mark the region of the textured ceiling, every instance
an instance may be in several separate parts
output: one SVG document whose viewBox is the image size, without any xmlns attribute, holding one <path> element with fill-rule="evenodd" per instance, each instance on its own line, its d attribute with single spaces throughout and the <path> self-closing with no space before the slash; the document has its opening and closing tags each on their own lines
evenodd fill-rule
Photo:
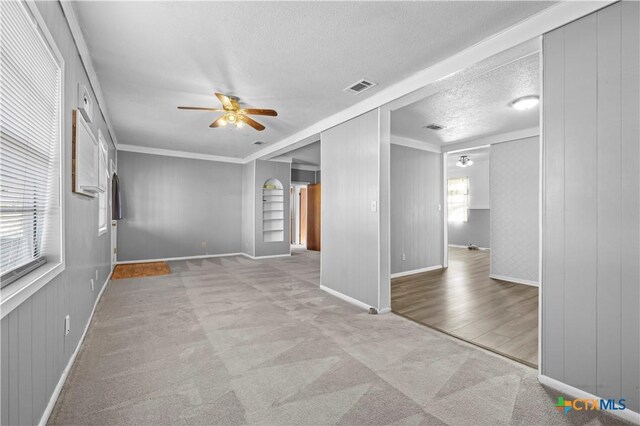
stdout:
<svg viewBox="0 0 640 426">
<path fill-rule="evenodd" d="M 243 157 L 305 128 L 319 120 L 355 104 L 379 90 L 482 40 L 550 6 L 551 2 L 509 1 L 487 2 L 102 2 L 91 1 L 73 3 L 90 52 L 119 143 L 227 156 Z M 209 129 L 215 113 L 176 110 L 177 105 L 216 106 L 215 91 L 237 96 L 246 106 L 278 109 L 279 118 L 259 118 L 268 129 L 260 133 L 250 129 Z M 341 91 L 361 78 L 367 78 L 378 83 L 377 87 L 357 96 Z M 263 140 L 267 145 L 252 145 L 255 140 Z"/>
<path fill-rule="evenodd" d="M 449 143 L 534 127 L 539 124 L 539 107 L 526 111 L 518 111 L 510 107 L 510 103 L 515 99 L 523 96 L 540 94 L 539 53 L 534 53 L 518 60 L 509 62 L 492 70 L 464 81 L 457 82 L 455 86 L 439 92 L 413 104 L 393 112 L 392 117 L 392 134 L 432 143 Z M 445 130 L 435 131 L 422 127 L 433 123 L 445 126 Z"/>
</svg>

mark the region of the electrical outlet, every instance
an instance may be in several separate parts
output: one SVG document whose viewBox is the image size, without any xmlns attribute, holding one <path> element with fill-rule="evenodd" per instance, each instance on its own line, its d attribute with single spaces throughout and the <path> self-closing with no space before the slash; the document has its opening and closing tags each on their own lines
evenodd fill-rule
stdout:
<svg viewBox="0 0 640 426">
<path fill-rule="evenodd" d="M 92 279 L 90 281 L 91 289 L 92 293 L 94 290 L 94 279 Z"/>
<path fill-rule="evenodd" d="M 207 247 L 207 242 L 205 241 L 206 242 L 202 242 L 202 247 L 205 248 Z"/>
<path fill-rule="evenodd" d="M 401 256 L 401 260 L 404 261 L 406 261 L 406 254 L 403 253 Z"/>
<path fill-rule="evenodd" d="M 70 332 L 70 316 L 68 315 L 66 315 L 65 320 L 65 336 L 69 334 Z"/>
<path fill-rule="evenodd" d="M 96 269 L 95 274 L 95 281 L 98 282 L 99 277 L 99 273 L 98 269 Z"/>
</svg>

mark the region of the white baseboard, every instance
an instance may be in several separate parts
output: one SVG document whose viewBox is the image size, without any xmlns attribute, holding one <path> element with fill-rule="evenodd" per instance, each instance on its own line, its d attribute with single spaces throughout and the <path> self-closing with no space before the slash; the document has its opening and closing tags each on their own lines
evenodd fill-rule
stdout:
<svg viewBox="0 0 640 426">
<path fill-rule="evenodd" d="M 75 349 L 62 373 L 60 378 L 51 396 L 38 425 L 42 426 L 46 425 L 49 418 L 54 408 L 58 398 L 61 392 L 67 377 L 73 365 L 81 347 L 93 317 L 96 307 L 108 285 L 110 281 L 113 272 L 113 268 L 107 278 L 95 301 L 90 315 L 86 324 L 83 332 Z"/>
<path fill-rule="evenodd" d="M 368 311 L 372 306 L 366 304 L 358 300 L 337 291 L 325 286 L 320 285 L 320 289 L 336 297 L 354 305 Z"/>
<path fill-rule="evenodd" d="M 443 265 L 435 265 L 433 266 L 427 267 L 413 270 L 396 273 L 391 274 L 389 278 L 395 278 L 405 276 L 412 275 L 424 272 L 426 272 L 443 268 Z"/>
<path fill-rule="evenodd" d="M 469 249 L 468 248 L 468 246 L 455 244 L 448 244 L 448 247 L 461 248 Z M 491 248 L 479 247 L 477 248 L 480 250 L 485 251 L 489 251 L 490 249 Z"/>
<path fill-rule="evenodd" d="M 124 264 L 145 263 L 166 261 L 170 261 L 189 260 L 211 258 L 236 256 L 243 255 L 247 255 L 243 253 L 225 253 L 223 254 L 218 254 L 198 255 L 194 256 L 174 257 L 168 258 L 146 259 L 135 260 L 123 261 L 119 261 L 115 264 Z"/>
<path fill-rule="evenodd" d="M 290 257 L 291 255 L 290 253 L 288 254 L 273 255 L 261 256 L 254 256 L 244 253 L 240 253 L 240 255 L 242 255 L 251 259 L 256 260 L 267 259 L 271 258 Z"/>
<path fill-rule="evenodd" d="M 541 374 L 538 374 L 538 381 L 542 384 L 569 396 L 581 399 L 600 399 L 602 398 L 584 391 L 557 380 Z M 640 413 L 627 409 L 623 410 L 617 410 L 605 411 L 609 414 L 635 424 L 640 424 Z"/>
<path fill-rule="evenodd" d="M 378 314 L 386 314 L 391 312 L 391 307 L 385 307 L 387 308 L 383 308 L 378 311 Z"/>
<path fill-rule="evenodd" d="M 515 283 L 528 285 L 532 286 L 539 287 L 539 283 L 535 281 L 527 280 L 516 278 L 511 277 L 492 274 L 491 273 L 489 277 L 494 279 L 511 282 Z"/>
</svg>

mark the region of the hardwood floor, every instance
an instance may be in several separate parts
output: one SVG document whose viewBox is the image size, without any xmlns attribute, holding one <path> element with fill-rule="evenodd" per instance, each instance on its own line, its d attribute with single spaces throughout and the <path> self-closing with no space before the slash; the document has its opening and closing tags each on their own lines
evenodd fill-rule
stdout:
<svg viewBox="0 0 640 426">
<path fill-rule="evenodd" d="M 395 313 L 529 365 L 537 368 L 538 348 L 538 288 L 489 278 L 489 251 L 470 251 L 464 248 L 449 247 L 449 268 L 392 279 L 391 283 L 392 309 Z"/>
</svg>

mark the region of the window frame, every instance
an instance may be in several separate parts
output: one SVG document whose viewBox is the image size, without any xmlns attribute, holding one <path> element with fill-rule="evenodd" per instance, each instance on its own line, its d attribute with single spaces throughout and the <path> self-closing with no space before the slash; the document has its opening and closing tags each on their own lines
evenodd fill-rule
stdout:
<svg viewBox="0 0 640 426">
<path fill-rule="evenodd" d="M 66 138 L 67 130 L 65 125 L 66 111 L 66 99 L 65 95 L 66 83 L 65 60 L 59 48 L 35 2 L 28 0 L 20 3 L 25 9 L 36 30 L 40 35 L 60 67 L 59 126 L 57 145 L 54 149 L 53 167 L 54 167 L 52 186 L 52 191 L 57 193 L 57 205 L 52 206 L 52 210 L 58 210 L 56 220 L 49 223 L 54 227 L 44 231 L 48 235 L 50 230 L 57 239 L 57 244 L 51 246 L 52 252 L 56 254 L 56 261 L 48 261 L 21 277 L 0 288 L 0 318 L 3 318 L 64 271 L 66 266 L 65 257 L 65 206 L 66 202 L 65 181 L 66 163 L 64 142 Z"/>
<path fill-rule="evenodd" d="M 459 177 L 449 177 L 447 180 L 447 206 L 448 212 L 447 221 L 450 223 L 468 223 L 469 197 L 469 184 L 470 180 L 468 176 L 461 176 Z M 462 194 L 458 194 L 464 196 L 464 201 L 455 204 L 462 204 L 464 211 L 464 218 L 461 220 L 457 220 L 453 219 L 451 204 L 452 204 L 451 199 L 452 196 L 450 188 L 450 182 L 454 180 L 460 180 L 466 183 L 466 193 Z"/>
<path fill-rule="evenodd" d="M 98 185 L 100 186 L 102 177 L 105 179 L 103 188 L 102 186 L 103 191 L 98 194 L 98 237 L 99 237 L 107 233 L 109 221 L 108 196 L 109 179 L 108 160 L 108 146 L 104 138 L 102 131 L 99 128 L 98 133 L 98 162 L 99 160 L 98 171 L 101 176 L 99 176 Z M 104 204 L 102 207 L 104 215 L 104 224 L 101 224 L 100 221 L 101 199 L 103 199 Z M 103 173 L 100 173 L 100 166 L 104 167 Z"/>
</svg>

